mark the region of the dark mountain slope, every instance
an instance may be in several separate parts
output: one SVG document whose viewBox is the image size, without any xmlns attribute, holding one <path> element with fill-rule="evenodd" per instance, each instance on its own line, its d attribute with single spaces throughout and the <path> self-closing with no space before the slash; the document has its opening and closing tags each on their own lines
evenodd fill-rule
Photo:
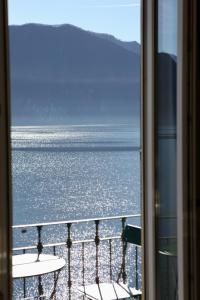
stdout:
<svg viewBox="0 0 200 300">
<path fill-rule="evenodd" d="M 27 24 L 20 26 L 10 26 L 10 46 L 11 76 L 12 110 L 13 122 L 18 124 L 25 123 L 29 124 L 32 123 L 65 123 L 90 119 L 109 120 L 119 117 L 125 119 L 135 116 L 139 114 L 139 94 L 140 60 L 138 55 L 130 51 L 108 39 L 102 38 L 74 26 L 69 25 L 53 26 L 34 24 Z"/>
<path fill-rule="evenodd" d="M 10 27 L 11 58 L 13 75 L 19 76 L 20 69 L 23 76 L 25 75 L 31 78 L 35 78 L 46 76 L 44 78 L 62 80 L 76 78 L 106 78 L 131 78 L 135 75 L 138 75 L 139 65 L 138 55 L 129 52 L 110 41 L 92 35 L 86 31 L 70 25 L 65 25 L 58 27 L 28 24 L 23 26 L 14 26 Z"/>
</svg>

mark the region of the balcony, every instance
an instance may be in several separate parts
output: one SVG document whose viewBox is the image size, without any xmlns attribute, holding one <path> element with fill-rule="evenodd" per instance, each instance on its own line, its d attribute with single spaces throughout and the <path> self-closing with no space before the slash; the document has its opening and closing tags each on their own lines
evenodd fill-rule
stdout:
<svg viewBox="0 0 200 300">
<path fill-rule="evenodd" d="M 57 256 L 64 259 L 66 264 L 61 270 L 42 275 L 13 279 L 13 299 L 67 299 L 71 300 L 82 299 L 98 299 L 94 297 L 86 297 L 87 286 L 98 287 L 99 295 L 99 299 L 105 299 L 101 290 L 110 286 L 115 290 L 115 284 L 119 284 L 120 287 L 128 287 L 130 297 L 125 299 L 138 299 L 132 296 L 130 288 L 141 289 L 141 247 L 126 242 L 125 235 L 125 230 L 126 224 L 140 225 L 140 214 L 104 218 L 66 221 L 59 222 L 21 225 L 13 226 L 14 246 L 12 255 L 34 253 L 38 259 L 41 255 L 47 254 Z M 115 299 L 123 299 L 116 296 Z"/>
</svg>

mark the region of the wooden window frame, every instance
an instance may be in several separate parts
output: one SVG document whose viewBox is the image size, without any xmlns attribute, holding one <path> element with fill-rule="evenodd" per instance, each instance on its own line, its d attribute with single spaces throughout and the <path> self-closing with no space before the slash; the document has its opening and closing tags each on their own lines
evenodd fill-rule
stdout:
<svg viewBox="0 0 200 300">
<path fill-rule="evenodd" d="M 143 219 L 142 223 L 143 231 L 143 299 L 148 300 L 156 300 L 156 260 L 155 251 L 156 247 L 155 242 L 155 201 L 156 197 L 155 192 L 155 117 L 154 119 L 155 111 L 155 107 L 154 103 L 155 95 L 155 49 L 155 7 L 156 3 L 155 0 L 143 0 L 142 5 L 142 61 L 141 84 L 141 93 L 142 111 L 141 115 L 142 149 L 142 213 Z"/>
<path fill-rule="evenodd" d="M 11 248 L 12 240 L 11 223 L 12 219 L 11 190 L 11 173 L 10 128 L 10 110 L 9 105 L 10 101 L 9 92 L 10 94 L 9 81 L 9 67 L 8 58 L 9 54 L 8 47 L 8 28 L 7 1 L 2 0 L 0 3 L 0 299 L 11 299 L 12 292 L 11 261 Z"/>
<path fill-rule="evenodd" d="M 199 286 L 200 274 L 200 258 L 199 254 L 200 246 L 200 186 L 199 182 L 200 166 L 200 144 L 199 140 L 200 122 L 199 114 L 200 104 L 200 65 L 199 52 L 200 48 L 199 44 L 200 34 L 198 33 L 199 23 L 199 11 L 200 5 L 198 0 L 178 0 L 178 13 L 177 17 L 178 33 L 178 52 L 177 57 L 178 61 L 177 72 L 177 181 L 177 226 L 178 264 L 178 290 L 179 300 L 198 300 L 200 296 Z M 143 47 L 142 56 L 142 121 L 143 175 L 143 239 L 144 252 L 143 283 L 144 295 L 143 299 L 148 300 L 156 300 L 156 252 L 155 254 L 156 232 L 155 228 L 156 216 L 155 161 L 155 121 L 154 117 L 155 113 L 155 64 L 156 6 L 156 0 L 143 0 L 143 28 L 142 43 Z"/>
</svg>

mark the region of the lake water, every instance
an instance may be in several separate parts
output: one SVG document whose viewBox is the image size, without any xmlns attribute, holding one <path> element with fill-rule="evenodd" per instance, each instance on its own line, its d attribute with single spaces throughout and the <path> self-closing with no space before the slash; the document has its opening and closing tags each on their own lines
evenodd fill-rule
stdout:
<svg viewBox="0 0 200 300">
<path fill-rule="evenodd" d="M 100 125 L 39 126 L 25 127 L 12 127 L 12 157 L 13 191 L 13 224 L 26 224 L 38 222 L 46 222 L 66 220 L 74 220 L 97 217 L 106 217 L 140 213 L 140 138 L 139 129 L 126 124 L 114 124 Z M 31 231 L 23 235 L 18 231 L 13 231 L 14 246 L 33 244 L 37 242 L 37 235 Z M 43 234 L 43 242 L 66 241 L 66 233 L 64 229 L 55 228 Z M 81 226 L 72 233 L 74 240 L 93 236 L 93 228 L 90 233 L 87 227 Z M 106 223 L 102 227 L 103 235 L 115 234 L 121 230 L 121 224 L 114 225 L 110 222 Z M 21 294 L 18 282 L 14 289 L 16 299 Z M 74 275 L 78 277 L 78 260 L 74 264 Z M 92 278 L 94 273 L 88 272 L 88 281 Z M 88 249 L 86 252 L 93 256 L 94 252 Z M 140 219 L 132 220 L 138 225 Z M 33 282 L 28 289 L 31 294 Z M 63 285 L 64 274 L 60 284 Z M 113 268 L 117 268 L 116 261 Z M 105 246 L 102 251 L 105 252 Z M 50 279 L 47 279 L 48 285 Z"/>
<path fill-rule="evenodd" d="M 139 149 L 140 141 L 139 130 L 135 130 L 127 125 L 95 125 L 95 126 L 23 127 L 12 127 L 13 171 L 13 190 L 14 208 L 13 223 L 17 224 L 37 222 L 76 219 L 127 214 L 136 213 L 140 212 L 140 156 Z"/>
</svg>

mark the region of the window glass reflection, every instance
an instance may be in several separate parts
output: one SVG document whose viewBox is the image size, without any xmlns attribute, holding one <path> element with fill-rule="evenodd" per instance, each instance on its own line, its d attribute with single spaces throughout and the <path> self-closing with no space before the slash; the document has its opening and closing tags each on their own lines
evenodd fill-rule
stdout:
<svg viewBox="0 0 200 300">
<path fill-rule="evenodd" d="M 177 245 L 176 240 L 177 232 L 176 209 L 177 202 L 176 201 L 176 131 L 176 76 L 177 60 L 176 56 L 177 52 L 177 5 L 176 1 L 168 0 L 170 1 L 158 0 L 158 35 L 157 58 L 157 120 L 157 128 L 156 132 L 157 138 L 157 201 L 156 205 L 157 209 L 157 228 L 156 226 L 157 235 L 157 299 L 177 299 Z"/>
</svg>

